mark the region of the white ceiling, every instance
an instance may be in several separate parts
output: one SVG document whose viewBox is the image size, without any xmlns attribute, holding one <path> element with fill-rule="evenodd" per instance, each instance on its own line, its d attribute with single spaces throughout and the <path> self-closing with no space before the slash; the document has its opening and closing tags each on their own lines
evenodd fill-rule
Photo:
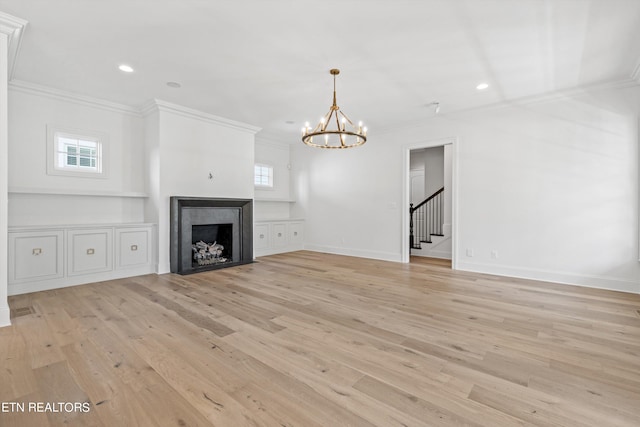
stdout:
<svg viewBox="0 0 640 427">
<path fill-rule="evenodd" d="M 28 21 L 12 78 L 138 107 L 155 98 L 264 128 L 264 134 L 297 141 L 304 120 L 317 121 L 331 105 L 332 83 L 329 68 L 341 68 L 337 83 L 338 105 L 354 120 L 365 120 L 371 140 L 376 130 L 433 117 L 431 102 L 440 102 L 441 114 L 600 82 L 637 78 L 640 53 L 640 0 L 318 0 L 0 0 L 0 10 Z M 116 68 L 121 63 L 130 64 L 136 71 L 127 75 Z M 491 84 L 484 92 L 474 89 L 480 81 Z M 180 82 L 180 89 L 167 87 L 169 81 Z"/>
</svg>

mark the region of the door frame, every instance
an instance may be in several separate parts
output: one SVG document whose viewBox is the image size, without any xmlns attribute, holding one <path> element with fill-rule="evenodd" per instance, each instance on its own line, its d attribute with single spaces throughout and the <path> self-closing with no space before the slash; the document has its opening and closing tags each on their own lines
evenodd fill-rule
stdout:
<svg viewBox="0 0 640 427">
<path fill-rule="evenodd" d="M 407 263 L 410 261 L 409 238 L 409 220 L 408 209 L 410 201 L 410 154 L 411 150 L 449 145 L 451 145 L 451 166 L 452 170 L 451 197 L 452 222 L 451 233 L 452 248 L 451 265 L 452 269 L 457 269 L 458 251 L 458 180 L 458 137 L 448 137 L 439 139 L 425 141 L 417 143 L 402 146 L 403 164 L 403 172 L 402 215 L 401 221 L 402 227 L 402 238 L 401 263 Z"/>
</svg>

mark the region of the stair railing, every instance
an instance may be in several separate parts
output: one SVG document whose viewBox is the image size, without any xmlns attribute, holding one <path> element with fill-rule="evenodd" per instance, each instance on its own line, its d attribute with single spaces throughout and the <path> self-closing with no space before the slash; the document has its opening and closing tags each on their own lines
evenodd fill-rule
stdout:
<svg viewBox="0 0 640 427">
<path fill-rule="evenodd" d="M 421 242 L 431 243 L 431 235 L 443 235 L 444 196 L 444 186 L 415 207 L 411 203 L 409 208 L 410 218 L 410 234 L 409 238 L 410 248 L 417 249 L 421 249 Z"/>
</svg>

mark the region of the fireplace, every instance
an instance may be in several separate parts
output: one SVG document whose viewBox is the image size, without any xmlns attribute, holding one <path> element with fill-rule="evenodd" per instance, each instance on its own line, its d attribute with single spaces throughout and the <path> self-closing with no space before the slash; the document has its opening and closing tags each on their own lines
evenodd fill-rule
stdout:
<svg viewBox="0 0 640 427">
<path fill-rule="evenodd" d="M 193 197 L 170 197 L 170 264 L 172 273 L 187 274 L 249 263 L 253 261 L 253 201 L 248 199 L 197 198 Z"/>
</svg>

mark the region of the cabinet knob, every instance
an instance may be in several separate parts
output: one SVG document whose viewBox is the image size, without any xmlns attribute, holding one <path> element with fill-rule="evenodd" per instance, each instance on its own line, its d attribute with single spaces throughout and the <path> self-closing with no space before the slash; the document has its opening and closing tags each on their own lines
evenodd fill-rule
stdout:
<svg viewBox="0 0 640 427">
<path fill-rule="evenodd" d="M 282 237 L 282 233 L 278 233 L 278 237 Z"/>
<path fill-rule="evenodd" d="M 34 248 L 32 251 L 32 255 L 36 256 L 42 254 L 42 249 L 40 248 Z"/>
<path fill-rule="evenodd" d="M 95 249 L 91 248 L 90 248 L 86 250 L 86 254 L 88 255 L 92 255 L 95 254 Z"/>
<path fill-rule="evenodd" d="M 295 230 L 293 234 L 295 235 L 293 236 L 296 236 L 298 235 L 298 232 L 296 231 Z"/>
<path fill-rule="evenodd" d="M 259 237 L 261 239 L 265 238 L 264 237 L 264 234 L 260 234 Z"/>
<path fill-rule="evenodd" d="M 136 251 L 138 250 L 138 246 L 136 245 L 131 245 L 130 249 L 132 250 L 130 251 Z"/>
</svg>

